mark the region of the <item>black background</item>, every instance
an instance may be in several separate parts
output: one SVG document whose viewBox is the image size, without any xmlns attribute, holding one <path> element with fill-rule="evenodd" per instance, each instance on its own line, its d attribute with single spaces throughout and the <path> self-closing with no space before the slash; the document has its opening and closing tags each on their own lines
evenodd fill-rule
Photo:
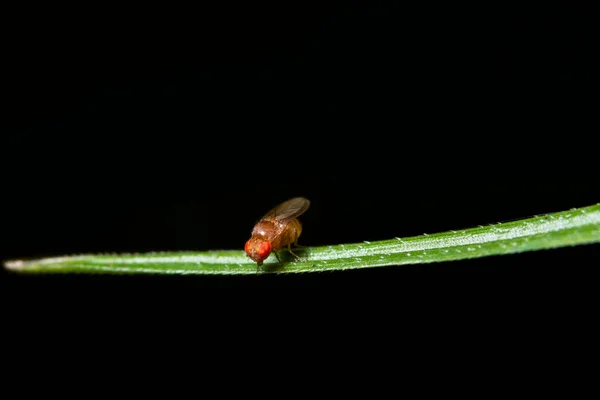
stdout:
<svg viewBox="0 0 600 400">
<path fill-rule="evenodd" d="M 169 8 L 43 9 L 17 11 L 6 26 L 3 86 L 5 125 L 2 136 L 2 259 L 83 253 L 242 248 L 256 219 L 277 203 L 294 196 L 307 196 L 313 203 L 304 217 L 303 245 L 319 245 L 376 240 L 464 228 L 598 203 L 597 158 L 592 139 L 597 133 L 597 27 L 588 10 L 570 6 L 548 8 L 387 5 L 341 2 L 333 3 L 182 9 Z M 599 259 L 598 245 L 580 247 L 430 265 L 286 276 L 210 277 L 72 276 L 21 276 L 1 271 L 2 290 L 10 307 L 64 299 L 68 307 L 121 304 L 126 313 L 153 302 L 174 307 L 225 304 L 251 310 L 276 308 L 290 292 L 265 292 L 258 289 L 324 289 L 343 305 L 385 295 L 396 304 L 491 293 L 504 298 L 515 291 L 532 292 L 543 286 L 558 295 L 588 281 Z M 299 297 L 311 303 L 312 292 L 302 292 Z M 232 288 L 224 294 L 210 290 Z"/>
</svg>

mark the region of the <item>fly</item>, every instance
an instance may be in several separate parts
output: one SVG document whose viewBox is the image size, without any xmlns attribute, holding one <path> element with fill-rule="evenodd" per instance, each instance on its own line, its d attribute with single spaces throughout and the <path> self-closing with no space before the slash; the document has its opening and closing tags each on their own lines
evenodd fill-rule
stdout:
<svg viewBox="0 0 600 400">
<path fill-rule="evenodd" d="M 306 212 L 310 205 L 310 201 L 302 197 L 296 197 L 282 203 L 271 210 L 260 219 L 255 225 L 252 231 L 251 238 L 245 243 L 245 254 L 260 266 L 262 265 L 264 260 L 273 252 L 278 259 L 277 251 L 286 246 L 292 255 L 299 259 L 299 257 L 291 251 L 291 244 L 297 245 L 298 239 L 302 231 L 302 226 L 297 217 Z"/>
</svg>

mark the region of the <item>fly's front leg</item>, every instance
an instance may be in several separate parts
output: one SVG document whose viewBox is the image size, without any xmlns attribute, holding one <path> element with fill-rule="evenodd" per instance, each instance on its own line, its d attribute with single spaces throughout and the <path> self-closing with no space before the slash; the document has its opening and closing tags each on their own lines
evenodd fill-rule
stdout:
<svg viewBox="0 0 600 400">
<path fill-rule="evenodd" d="M 278 253 L 275 251 L 273 251 L 273 253 L 276 257 L 279 263 L 281 263 L 281 259 L 279 257 Z"/>
</svg>

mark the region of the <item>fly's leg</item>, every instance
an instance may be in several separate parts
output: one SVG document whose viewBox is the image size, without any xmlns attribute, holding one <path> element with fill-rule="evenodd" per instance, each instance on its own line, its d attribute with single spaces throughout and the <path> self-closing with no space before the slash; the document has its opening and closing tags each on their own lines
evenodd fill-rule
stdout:
<svg viewBox="0 0 600 400">
<path fill-rule="evenodd" d="M 276 257 L 279 263 L 281 263 L 281 261 L 277 253 L 278 252 L 273 251 L 273 253 Z"/>
<path fill-rule="evenodd" d="M 288 246 L 288 250 L 297 260 L 305 262 L 307 261 L 303 259 L 294 253 L 291 248 L 291 243 L 289 243 Z M 295 245 L 296 247 L 296 244 L 297 240 L 296 240 Z"/>
</svg>

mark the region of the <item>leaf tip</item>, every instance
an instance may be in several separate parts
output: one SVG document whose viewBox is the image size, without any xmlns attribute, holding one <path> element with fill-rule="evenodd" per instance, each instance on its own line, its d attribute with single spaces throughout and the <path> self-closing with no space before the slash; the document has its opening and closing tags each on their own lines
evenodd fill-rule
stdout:
<svg viewBox="0 0 600 400">
<path fill-rule="evenodd" d="M 22 260 L 12 260 L 10 261 L 5 261 L 3 264 L 5 269 L 14 271 L 23 269 L 25 266 L 25 262 Z"/>
</svg>

